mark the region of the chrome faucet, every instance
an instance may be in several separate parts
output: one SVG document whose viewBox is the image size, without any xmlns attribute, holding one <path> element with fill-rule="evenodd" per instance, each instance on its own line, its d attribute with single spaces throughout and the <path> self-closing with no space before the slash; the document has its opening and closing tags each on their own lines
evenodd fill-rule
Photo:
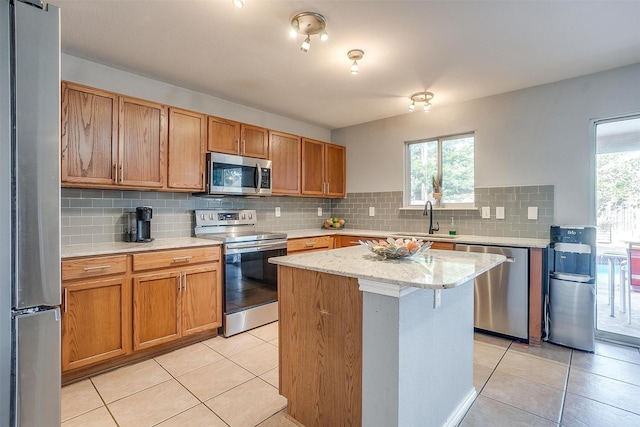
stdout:
<svg viewBox="0 0 640 427">
<path fill-rule="evenodd" d="M 434 231 L 439 231 L 439 222 L 436 222 L 436 228 L 433 227 L 433 207 L 431 201 L 428 200 L 425 205 L 423 212 L 424 217 L 425 216 L 429 216 L 429 227 L 428 234 L 434 234 Z"/>
</svg>

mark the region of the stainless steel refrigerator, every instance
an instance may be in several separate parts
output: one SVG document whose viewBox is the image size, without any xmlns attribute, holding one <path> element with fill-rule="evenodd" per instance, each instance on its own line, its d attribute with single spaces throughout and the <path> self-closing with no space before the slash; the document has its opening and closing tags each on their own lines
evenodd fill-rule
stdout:
<svg viewBox="0 0 640 427">
<path fill-rule="evenodd" d="M 60 73 L 60 25 L 59 10 L 51 5 L 43 5 L 36 1 L 0 0 L 0 383 L 0 426 L 41 427 L 60 425 L 60 225 L 59 149 Z"/>
</svg>

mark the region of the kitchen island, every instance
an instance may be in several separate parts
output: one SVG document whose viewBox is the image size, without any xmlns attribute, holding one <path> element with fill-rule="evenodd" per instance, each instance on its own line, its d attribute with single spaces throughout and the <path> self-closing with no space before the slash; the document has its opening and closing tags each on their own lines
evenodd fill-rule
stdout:
<svg viewBox="0 0 640 427">
<path fill-rule="evenodd" d="M 288 414 L 307 427 L 326 425 L 400 426 L 428 426 L 457 425 L 477 395 L 473 385 L 473 278 L 506 260 L 501 255 L 431 250 L 409 259 L 384 261 L 361 246 L 334 250 L 274 258 L 269 261 L 278 264 L 280 375 L 280 393 L 288 399 Z"/>
</svg>

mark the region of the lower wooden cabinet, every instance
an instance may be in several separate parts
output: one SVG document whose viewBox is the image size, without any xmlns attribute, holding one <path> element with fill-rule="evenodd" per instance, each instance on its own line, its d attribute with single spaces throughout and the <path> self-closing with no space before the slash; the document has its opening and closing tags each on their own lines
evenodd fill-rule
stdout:
<svg viewBox="0 0 640 427">
<path fill-rule="evenodd" d="M 288 254 L 300 252 L 305 252 L 322 250 L 333 249 L 334 247 L 334 240 L 333 236 L 317 236 L 317 237 L 289 239 L 287 245 L 287 252 Z"/>
<path fill-rule="evenodd" d="M 69 259 L 62 260 L 62 362 L 63 380 L 91 371 L 96 372 L 122 362 L 148 356 L 154 352 L 166 350 L 167 346 L 152 348 L 165 343 L 170 347 L 180 345 L 179 339 L 191 336 L 192 341 L 200 336 L 215 335 L 215 330 L 222 325 L 222 298 L 220 246 L 203 247 L 146 252 L 137 252 L 133 254 Z"/>
<path fill-rule="evenodd" d="M 139 350 L 168 342 L 193 333 L 218 328 L 221 324 L 221 287 L 219 281 L 220 271 L 217 263 L 206 267 L 192 267 L 187 269 L 133 276 L 133 350 Z"/>
<path fill-rule="evenodd" d="M 62 348 L 62 370 L 65 371 L 78 368 L 127 354 L 131 352 L 131 289 L 129 281 L 123 275 L 116 278 L 85 280 L 69 283 L 63 283 Z"/>
</svg>

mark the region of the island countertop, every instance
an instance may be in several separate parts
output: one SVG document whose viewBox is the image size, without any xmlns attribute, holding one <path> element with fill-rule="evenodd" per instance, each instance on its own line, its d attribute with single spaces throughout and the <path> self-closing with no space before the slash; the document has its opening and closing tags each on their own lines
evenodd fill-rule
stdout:
<svg viewBox="0 0 640 427">
<path fill-rule="evenodd" d="M 429 250 L 411 258 L 396 260 L 383 259 L 361 246 L 355 246 L 326 251 L 312 252 L 280 257 L 269 258 L 269 262 L 280 265 L 384 283 L 428 289 L 444 289 L 456 287 L 472 279 L 506 260 L 505 256 L 493 254 L 461 252 L 442 250 Z"/>
</svg>

